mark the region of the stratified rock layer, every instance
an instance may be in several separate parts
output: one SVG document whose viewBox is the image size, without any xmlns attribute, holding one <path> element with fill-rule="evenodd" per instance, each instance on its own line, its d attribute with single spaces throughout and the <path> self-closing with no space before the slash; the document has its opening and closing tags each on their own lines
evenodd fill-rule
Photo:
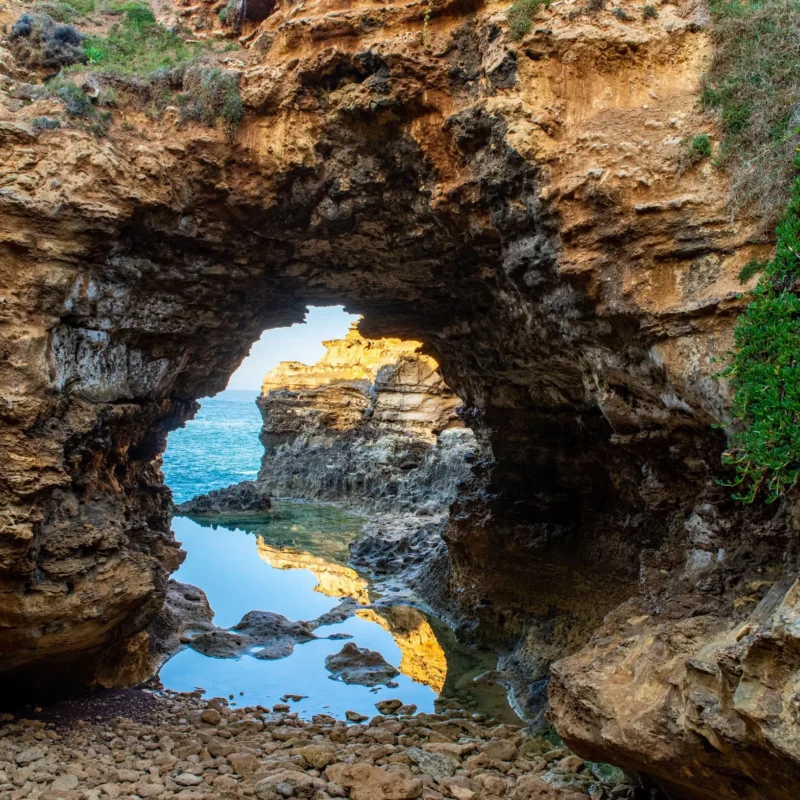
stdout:
<svg viewBox="0 0 800 800">
<path fill-rule="evenodd" d="M 392 339 L 367 340 L 353 327 L 345 339 L 325 341 L 326 353 L 314 366 L 285 361 L 265 376 L 258 404 L 264 420 L 261 436 L 265 451 L 257 483 L 268 494 L 313 500 L 342 501 L 384 510 L 441 510 L 454 501 L 458 484 L 469 478 L 468 458 L 474 458 L 478 448 L 472 431 L 464 427 L 455 410 L 462 403 L 444 383 L 433 358 L 420 353 L 422 343 Z"/>
<path fill-rule="evenodd" d="M 767 249 L 753 243 L 754 224 L 726 212 L 726 177 L 707 163 L 677 171 L 682 138 L 714 130 L 696 100 L 710 48 L 704 7 L 691 0 L 662 5 L 655 20 L 625 0 L 626 16 L 554 2 L 519 42 L 509 39 L 502 5 L 454 0 L 394 4 L 310 2 L 276 9 L 263 23 L 239 70 L 246 117 L 231 144 L 222 132 L 120 109 L 106 139 L 76 127 L 36 132 L 32 118 L 64 111 L 45 97 L 12 111 L 4 93 L 0 118 L 0 383 L 3 391 L 0 437 L 0 663 L 6 687 L 56 691 L 87 684 L 156 617 L 180 554 L 169 527 L 170 496 L 158 467 L 167 434 L 195 411 L 195 399 L 220 390 L 262 330 L 299 321 L 307 304 L 343 304 L 365 316 L 364 335 L 421 340 L 466 408 L 464 417 L 493 458 L 473 466 L 474 483 L 459 496 L 445 535 L 452 563 L 447 586 L 483 637 L 519 645 L 520 667 L 575 653 L 557 666 L 553 695 L 557 727 L 587 753 L 641 769 L 684 795 L 781 799 L 800 779 L 793 687 L 800 675 L 789 625 L 758 610 L 773 587 L 796 577 L 798 513 L 784 505 L 736 509 L 718 484 L 728 402 L 726 385 L 712 378 L 731 343 L 733 320 L 744 304 L 736 277 L 743 264 Z M 625 670 L 650 702 L 633 718 Z M 29 78 L 2 52 L 0 66 L 12 81 Z M 629 662 L 625 654 L 647 650 L 651 657 Z"/>
</svg>

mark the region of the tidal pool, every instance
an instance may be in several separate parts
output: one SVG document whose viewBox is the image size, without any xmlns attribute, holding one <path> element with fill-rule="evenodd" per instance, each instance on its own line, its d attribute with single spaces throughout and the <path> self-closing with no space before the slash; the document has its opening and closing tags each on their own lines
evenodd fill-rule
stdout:
<svg viewBox="0 0 800 800">
<path fill-rule="evenodd" d="M 354 597 L 361 606 L 353 616 L 338 624 L 317 628 L 316 636 L 349 633 L 354 644 L 380 652 L 387 661 L 400 670 L 395 688 L 349 685 L 330 678 L 324 664 L 326 656 L 340 651 L 346 641 L 321 638 L 296 645 L 291 656 L 268 661 L 247 655 L 236 658 L 210 658 L 186 646 L 161 668 L 160 677 L 165 687 L 185 692 L 202 686 L 209 697 L 234 695 L 237 703 L 273 705 L 286 693 L 307 696 L 292 705 L 304 718 L 323 711 L 342 718 L 348 709 L 373 716 L 377 700 L 395 697 L 430 712 L 449 703 L 505 721 L 518 721 L 501 686 L 473 682 L 473 678 L 495 668 L 496 656 L 458 644 L 451 630 L 435 617 L 409 605 L 383 606 L 368 577 L 348 566 L 348 544 L 359 537 L 364 520 L 331 506 L 276 501 L 269 515 L 225 518 L 225 525 L 181 517 L 173 518 L 173 528 L 188 557 L 173 577 L 201 588 L 207 595 L 218 626 L 231 628 L 250 610 L 274 611 L 292 620 L 313 620 L 338 605 L 342 598 Z"/>
</svg>

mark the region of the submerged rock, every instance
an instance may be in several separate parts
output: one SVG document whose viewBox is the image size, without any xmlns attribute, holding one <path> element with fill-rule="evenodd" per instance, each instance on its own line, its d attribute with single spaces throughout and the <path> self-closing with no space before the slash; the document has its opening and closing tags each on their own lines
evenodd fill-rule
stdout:
<svg viewBox="0 0 800 800">
<path fill-rule="evenodd" d="M 307 642 L 317 638 L 310 623 L 290 621 L 282 615 L 266 611 L 251 611 L 244 615 L 241 621 L 228 630 L 217 628 L 194 637 L 188 642 L 191 647 L 205 655 L 217 658 L 225 658 L 238 657 L 247 653 L 259 659 L 276 659 L 288 656 L 293 652 L 295 644 Z"/>
<path fill-rule="evenodd" d="M 339 653 L 329 655 L 325 660 L 325 668 L 332 673 L 330 677 L 348 684 L 357 684 L 372 687 L 382 684 L 393 685 L 392 679 L 399 674 L 399 670 L 387 662 L 379 652 L 359 647 L 351 642 L 347 642 Z"/>
</svg>

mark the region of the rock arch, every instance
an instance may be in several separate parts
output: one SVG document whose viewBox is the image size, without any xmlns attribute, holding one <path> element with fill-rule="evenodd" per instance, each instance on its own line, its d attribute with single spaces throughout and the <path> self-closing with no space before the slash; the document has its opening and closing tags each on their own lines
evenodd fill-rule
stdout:
<svg viewBox="0 0 800 800">
<path fill-rule="evenodd" d="M 724 436 L 710 424 L 725 419 L 725 389 L 712 380 L 711 356 L 725 352 L 741 301 L 733 276 L 754 251 L 747 224 L 726 217 L 722 177 L 674 173 L 675 130 L 691 130 L 700 64 L 709 46 L 688 5 L 670 6 L 634 46 L 618 25 L 577 35 L 565 16 L 523 48 L 509 42 L 490 9 L 451 1 L 437 9 L 435 54 L 419 43 L 420 8 L 390 6 L 376 29 L 371 7 L 268 19 L 273 46 L 241 75 L 248 115 L 233 144 L 203 128 L 178 128 L 129 113 L 133 129 L 99 141 L 75 129 L 36 134 L 18 120 L 0 123 L 0 151 L 15 181 L 0 193 L 3 384 L 0 652 L 6 684 L 64 688 L 87 683 L 156 613 L 180 554 L 169 529 L 169 497 L 157 465 L 168 432 L 193 414 L 195 398 L 219 391 L 263 329 L 299 321 L 307 304 L 343 303 L 365 317 L 362 333 L 421 339 L 440 364 L 445 380 L 467 403 L 466 418 L 494 453 L 456 504 L 446 535 L 453 565 L 445 587 L 490 640 L 519 641 L 518 661 L 548 660 L 583 646 L 605 614 L 626 601 L 614 635 L 638 618 L 629 641 L 646 642 L 655 628 L 702 613 L 708 623 L 694 641 L 708 641 L 744 615 L 733 607 L 753 569 L 777 580 L 784 570 L 789 517 L 731 510 L 715 483 Z M 627 713 L 585 671 L 612 669 L 618 656 L 595 652 L 558 670 L 557 706 L 564 731 L 593 753 L 674 779 L 673 764 L 696 759 L 701 774 L 709 761 L 691 749 L 707 721 L 677 731 L 659 764 L 647 762 L 650 745 L 619 741 L 599 727 L 605 714 Z M 680 716 L 675 707 L 656 702 L 650 727 Z"/>
</svg>

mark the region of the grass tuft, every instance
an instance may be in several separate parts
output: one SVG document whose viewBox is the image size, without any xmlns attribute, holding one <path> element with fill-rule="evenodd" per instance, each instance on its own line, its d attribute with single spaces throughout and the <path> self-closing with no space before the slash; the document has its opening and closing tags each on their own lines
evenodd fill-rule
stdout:
<svg viewBox="0 0 800 800">
<path fill-rule="evenodd" d="M 717 112 L 723 134 L 717 162 L 728 169 L 732 178 L 730 199 L 734 211 L 750 209 L 760 217 L 764 231 L 773 230 L 788 203 L 793 179 L 794 153 L 800 139 L 800 0 L 711 0 L 715 53 L 702 94 L 703 106 Z"/>
<path fill-rule="evenodd" d="M 233 73 L 214 67 L 198 65 L 188 68 L 184 76 L 183 83 L 184 92 L 176 98 L 181 110 L 181 119 L 199 121 L 214 127 L 220 119 L 227 133 L 230 137 L 237 127 L 244 114 L 243 104 L 240 95 L 237 76 Z"/>
<path fill-rule="evenodd" d="M 90 65 L 98 70 L 123 75 L 142 75 L 187 64 L 199 56 L 204 50 L 201 45 L 188 43 L 177 34 L 158 24 L 150 7 L 140 2 L 128 2 L 121 7 L 123 14 L 122 21 L 111 28 L 107 37 L 88 36 L 83 44 Z"/>
<path fill-rule="evenodd" d="M 521 38 L 531 30 L 533 20 L 541 8 L 548 8 L 553 0 L 515 0 L 507 13 L 507 19 L 512 38 L 517 39 Z"/>
</svg>

